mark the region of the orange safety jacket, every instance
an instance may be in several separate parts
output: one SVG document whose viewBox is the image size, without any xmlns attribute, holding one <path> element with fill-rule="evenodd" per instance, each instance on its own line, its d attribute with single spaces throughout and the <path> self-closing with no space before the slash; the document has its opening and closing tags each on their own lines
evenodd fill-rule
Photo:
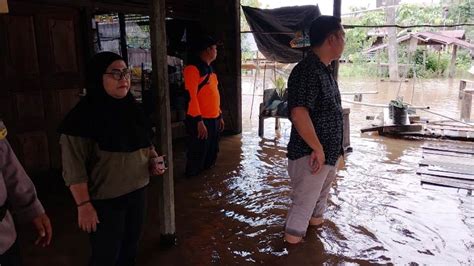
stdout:
<svg viewBox="0 0 474 266">
<path fill-rule="evenodd" d="M 188 115 L 198 120 L 202 120 L 202 118 L 206 118 L 210 119 L 217 118 L 221 115 L 220 102 L 220 97 L 218 89 L 218 81 L 217 76 L 213 71 L 212 67 L 201 61 L 195 64 L 186 66 L 184 69 L 184 81 L 186 90 L 189 92 L 190 98 L 188 106 L 187 115 Z M 206 78 L 209 73 L 209 77 L 207 83 L 198 91 L 198 87 Z"/>
</svg>

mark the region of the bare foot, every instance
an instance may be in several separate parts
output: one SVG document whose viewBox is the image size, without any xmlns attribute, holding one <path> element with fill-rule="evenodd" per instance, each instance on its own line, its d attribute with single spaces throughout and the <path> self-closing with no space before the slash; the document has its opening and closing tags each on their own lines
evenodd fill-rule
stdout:
<svg viewBox="0 0 474 266">
<path fill-rule="evenodd" d="M 302 242 L 302 237 L 299 237 L 291 235 L 287 233 L 285 233 L 285 238 L 286 242 L 287 242 L 291 244 L 297 244 L 301 242 Z"/>
<path fill-rule="evenodd" d="M 324 219 L 321 217 L 311 217 L 310 221 L 309 222 L 310 225 L 313 226 L 320 226 L 324 223 Z"/>
</svg>

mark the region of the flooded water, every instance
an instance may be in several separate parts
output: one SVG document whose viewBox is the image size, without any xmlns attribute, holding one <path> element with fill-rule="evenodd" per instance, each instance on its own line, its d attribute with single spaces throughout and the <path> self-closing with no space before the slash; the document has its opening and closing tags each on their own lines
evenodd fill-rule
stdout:
<svg viewBox="0 0 474 266">
<path fill-rule="evenodd" d="M 319 228 L 309 230 L 304 243 L 296 246 L 289 246 L 283 242 L 283 227 L 288 206 L 290 190 L 287 172 L 286 146 L 290 136 L 290 122 L 283 120 L 280 132 L 275 132 L 273 119 L 266 120 L 264 138 L 258 137 L 258 104 L 263 100 L 261 95 L 255 97 L 252 119 L 250 115 L 252 98 L 252 78 L 243 79 L 243 134 L 235 136 L 224 137 L 221 142 L 221 150 L 216 167 L 196 178 L 186 179 L 182 177 L 184 161 L 183 143 L 175 143 L 175 203 L 178 246 L 167 250 L 160 250 L 157 203 L 159 190 L 155 180 L 149 190 L 149 212 L 137 265 L 241 265 L 254 264 L 277 265 L 366 265 L 370 264 L 421 265 L 474 265 L 474 197 L 464 190 L 421 185 L 420 178 L 415 173 L 422 155 L 421 146 L 436 140 L 404 140 L 359 133 L 359 129 L 368 124 L 364 117 L 382 111 L 374 107 L 346 104 L 351 110 L 351 145 L 353 152 L 347 154 L 345 166 L 340 170 L 331 190 L 325 224 Z M 74 205 L 63 184 L 56 188 L 38 189 L 55 227 L 55 238 L 52 246 L 45 250 L 31 247 L 32 239 L 23 239 L 25 265 L 87 265 L 88 251 L 88 237 L 77 229 Z M 433 110 L 458 119 L 460 107 L 457 98 L 458 81 L 430 80 L 417 87 L 413 99 L 414 105 L 430 105 Z M 364 102 L 385 104 L 397 95 L 399 83 L 381 82 L 366 80 L 341 79 L 341 91 L 379 91 L 378 95 L 364 95 Z M 402 83 L 399 93 L 411 101 L 411 83 Z M 473 143 L 455 143 L 474 149 Z M 342 96 L 347 100 L 352 100 L 352 96 Z"/>
<path fill-rule="evenodd" d="M 309 230 L 304 243 L 295 247 L 289 247 L 283 243 L 283 225 L 288 207 L 290 190 L 286 168 L 286 145 L 289 139 L 290 123 L 283 120 L 280 132 L 275 132 L 273 119 L 266 120 L 264 138 L 258 137 L 258 105 L 261 101 L 261 96 L 255 96 L 253 115 L 250 120 L 250 104 L 253 96 L 247 93 L 243 97 L 243 112 L 244 124 L 242 136 L 224 137 L 218 167 L 201 179 L 203 191 L 195 192 L 192 196 L 205 211 L 198 212 L 206 217 L 196 217 L 203 225 L 197 225 L 193 220 L 188 220 L 196 229 L 189 238 L 183 239 L 185 248 L 198 249 L 193 258 L 184 261 L 194 264 L 207 264 L 212 263 L 225 265 L 254 263 L 272 265 L 282 265 L 387 264 L 474 265 L 474 198 L 464 190 L 437 188 L 420 184 L 420 177 L 415 174 L 421 155 L 421 145 L 432 141 L 394 139 L 359 133 L 359 129 L 368 123 L 364 116 L 380 112 L 377 108 L 347 104 L 351 109 L 351 144 L 354 152 L 347 154 L 345 167 L 339 171 L 337 180 L 333 185 L 326 217 L 327 221 L 322 228 Z M 459 118 L 459 107 L 457 101 L 457 83 L 441 80 L 423 81 L 423 91 L 416 89 L 413 101 L 414 105 L 431 105 L 433 111 L 439 111 L 449 116 Z M 397 95 L 399 83 L 350 80 L 343 78 L 340 82 L 342 91 L 380 91 L 375 95 L 366 95 L 363 100 L 373 103 L 386 103 Z M 411 98 L 411 83 L 402 83 L 400 90 L 406 100 Z M 251 78 L 243 81 L 244 91 L 251 91 Z M 351 101 L 352 96 L 342 96 Z M 460 144 L 473 148 L 472 144 Z"/>
</svg>

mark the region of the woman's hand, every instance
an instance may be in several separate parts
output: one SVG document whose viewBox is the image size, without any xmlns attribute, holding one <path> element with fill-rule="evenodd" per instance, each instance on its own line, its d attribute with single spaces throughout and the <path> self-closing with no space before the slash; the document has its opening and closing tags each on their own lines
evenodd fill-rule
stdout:
<svg viewBox="0 0 474 266">
<path fill-rule="evenodd" d="M 33 219 L 33 224 L 36 229 L 38 233 L 38 237 L 36 241 L 35 240 L 35 245 L 39 245 L 43 247 L 45 247 L 49 245 L 51 241 L 52 237 L 52 228 L 51 223 L 49 217 L 45 214 L 43 213 Z"/>
<path fill-rule="evenodd" d="M 164 156 L 159 156 L 151 158 L 150 157 L 149 166 L 149 171 L 151 176 L 156 176 L 161 175 L 165 172 L 166 168 L 164 157 L 166 156 L 162 155 Z"/>
<path fill-rule="evenodd" d="M 91 203 L 90 202 L 86 204 L 81 206 L 78 206 L 78 224 L 80 229 L 88 233 L 95 232 L 97 229 L 97 224 L 100 223 L 95 209 Z"/>
</svg>

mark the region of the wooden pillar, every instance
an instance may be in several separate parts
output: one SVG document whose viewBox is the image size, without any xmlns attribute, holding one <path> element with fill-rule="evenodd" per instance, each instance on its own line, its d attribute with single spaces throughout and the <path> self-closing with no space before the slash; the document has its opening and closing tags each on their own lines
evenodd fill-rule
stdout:
<svg viewBox="0 0 474 266">
<path fill-rule="evenodd" d="M 426 60 L 427 62 L 426 50 L 423 50 L 423 70 L 426 70 Z"/>
<path fill-rule="evenodd" d="M 472 97 L 473 93 L 469 93 L 465 92 L 463 96 L 463 98 L 461 108 L 461 114 L 460 116 L 461 120 L 466 121 L 466 122 L 470 121 L 472 104 Z"/>
<path fill-rule="evenodd" d="M 350 114 L 350 108 L 343 108 L 343 145 L 342 145 L 344 150 L 349 151 L 350 149 L 350 118 L 349 120 Z"/>
<path fill-rule="evenodd" d="M 128 66 L 128 51 L 127 47 L 126 30 L 125 15 L 122 13 L 118 13 L 119 22 L 120 38 L 120 45 L 121 55 L 124 60 L 127 64 Z"/>
<path fill-rule="evenodd" d="M 155 140 L 158 145 L 158 152 L 167 155 L 168 163 L 168 168 L 164 175 L 159 178 L 160 182 L 159 201 L 160 230 L 161 234 L 160 242 L 165 245 L 171 245 L 175 243 L 175 220 L 174 197 L 173 168 L 172 137 L 171 126 L 169 88 L 168 79 L 166 38 L 165 15 L 165 0 L 152 0 L 152 10 L 150 20 L 150 31 L 152 54 L 153 76 L 153 86 L 157 93 L 156 117 L 155 120 L 157 128 L 157 132 Z"/>
<path fill-rule="evenodd" d="M 8 3 L 7 0 L 0 0 L 0 14 L 5 14 L 9 13 Z"/>
<path fill-rule="evenodd" d="M 440 54 L 441 50 L 442 49 L 438 50 L 438 54 L 437 63 L 438 70 L 437 73 L 438 71 L 438 76 L 441 76 L 441 72 L 440 61 Z"/>
<path fill-rule="evenodd" d="M 334 0 L 333 3 L 333 16 L 340 18 L 341 16 L 341 0 Z M 339 62 L 340 61 L 336 60 L 331 63 L 331 64 L 333 68 L 333 75 L 335 80 L 339 79 L 338 78 Z"/>
<path fill-rule="evenodd" d="M 388 30 L 388 35 L 389 41 L 388 40 L 389 69 L 389 77 L 391 81 L 399 81 L 398 55 L 398 49 L 397 36 L 396 38 L 397 31 L 395 27 L 389 27 Z M 386 18 L 387 24 L 395 24 L 395 6 L 391 6 L 385 9 L 386 14 Z"/>
<path fill-rule="evenodd" d="M 463 99 L 464 93 L 464 89 L 465 89 L 467 85 L 467 81 L 465 80 L 460 80 L 459 88 L 459 92 L 458 97 L 459 99 Z"/>
<path fill-rule="evenodd" d="M 414 59 L 413 58 L 414 54 L 415 54 L 418 43 L 418 39 L 411 35 L 409 43 L 408 56 L 408 63 L 403 76 L 404 79 L 408 77 L 409 69 L 412 68 L 413 70 L 413 78 L 416 78 L 416 63 Z M 415 94 L 412 94 L 412 98 L 413 96 Z"/>
<path fill-rule="evenodd" d="M 453 78 L 455 74 L 456 66 L 457 48 L 458 46 L 454 44 L 453 43 L 452 51 L 452 55 L 450 64 L 448 77 L 451 78 Z"/>
</svg>

